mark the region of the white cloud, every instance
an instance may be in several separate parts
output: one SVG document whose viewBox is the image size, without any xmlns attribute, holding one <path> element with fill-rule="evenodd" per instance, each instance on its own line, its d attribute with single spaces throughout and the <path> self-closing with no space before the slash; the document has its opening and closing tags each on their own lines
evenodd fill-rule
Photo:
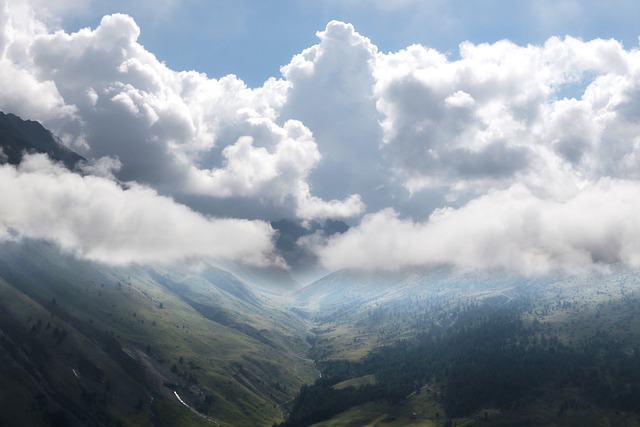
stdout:
<svg viewBox="0 0 640 427">
<path fill-rule="evenodd" d="M 344 200 L 333 199 L 329 201 L 326 201 L 311 195 L 307 186 L 303 185 L 299 190 L 299 200 L 296 212 L 297 216 L 304 220 L 309 220 L 319 218 L 346 218 L 358 215 L 365 211 L 365 206 L 359 195 L 353 195 Z"/>
<path fill-rule="evenodd" d="M 0 77 L 0 95 L 2 99 L 0 107 L 6 111 L 29 116 L 38 120 L 70 118 L 73 114 L 74 108 L 65 104 L 53 81 L 40 79 L 36 76 L 33 69 L 32 58 L 28 55 L 29 46 L 33 38 L 46 32 L 46 28 L 33 18 L 33 11 L 25 4 L 0 1 Z"/>
<path fill-rule="evenodd" d="M 420 222 L 400 218 L 396 211 L 389 209 L 365 216 L 361 224 L 342 235 L 336 236 L 316 247 L 324 265 L 330 269 L 349 268 L 372 270 L 395 270 L 408 267 L 436 265 L 449 265 L 465 270 L 496 268 L 524 274 L 538 274 L 550 272 L 574 272 L 601 267 L 617 262 L 636 268 L 640 267 L 640 198 L 640 182 L 603 179 L 585 188 L 572 198 L 563 202 L 538 198 L 523 186 L 518 185 L 477 198 L 457 210 L 451 208 L 434 211 L 428 221 Z"/>
<path fill-rule="evenodd" d="M 315 193 L 325 199 L 355 200 L 357 194 L 363 203 L 370 208 L 380 204 L 376 192 L 371 190 L 386 182 L 379 149 L 382 133 L 378 123 L 380 116 L 375 107 L 373 66 L 378 51 L 369 39 L 359 34 L 351 24 L 335 21 L 328 23 L 324 31 L 318 32 L 319 43 L 294 56 L 289 64 L 282 68 L 283 75 L 289 85 L 289 91 L 280 112 L 280 119 L 297 119 L 313 132 L 322 159 L 310 173 L 308 183 Z"/>
<path fill-rule="evenodd" d="M 280 260 L 274 255 L 272 240 L 274 232 L 266 222 L 206 217 L 166 197 L 160 196 L 152 189 L 135 184 L 128 185 L 124 188 L 112 180 L 95 176 L 81 176 L 52 163 L 43 155 L 28 156 L 18 167 L 7 165 L 0 166 L 0 193 L 4 196 L 0 209 L 0 236 L 25 237 L 48 240 L 81 257 L 112 264 L 135 263 L 168 263 L 188 259 L 219 259 L 258 265 L 281 264 Z"/>
<path fill-rule="evenodd" d="M 633 262 L 633 251 L 620 249 L 610 257 L 598 255 L 588 244 L 557 230 L 561 239 L 556 247 L 545 240 L 552 218 L 533 230 L 540 241 L 532 241 L 526 232 L 518 233 L 519 216 L 547 210 L 562 224 L 580 201 L 610 185 L 613 196 L 624 198 L 640 176 L 640 51 L 624 49 L 615 39 L 584 41 L 570 37 L 548 39 L 544 44 L 521 46 L 507 40 L 489 44 L 461 43 L 458 58 L 420 45 L 383 54 L 372 41 L 357 32 L 353 25 L 332 20 L 318 35 L 319 43 L 294 56 L 281 75 L 252 90 L 234 75 L 212 80 L 202 73 L 172 71 L 137 41 L 141 30 L 130 16 L 119 14 L 104 17 L 98 26 L 73 33 L 53 32 L 36 19 L 28 3 L 0 0 L 0 109 L 41 121 L 71 146 L 96 162 L 92 173 L 140 183 L 211 214 L 222 212 L 245 218 L 279 219 L 286 216 L 306 220 L 335 217 L 354 218 L 369 213 L 355 229 L 319 248 L 326 265 L 341 265 L 341 259 L 328 254 L 331 247 L 337 254 L 354 253 L 359 244 L 375 252 L 373 257 L 397 265 L 441 262 L 429 252 L 406 253 L 394 234 L 410 236 L 411 247 L 419 247 L 418 236 L 442 233 L 452 247 L 468 239 L 460 230 L 469 230 L 475 243 L 503 235 L 489 218 L 494 211 L 517 241 L 507 244 L 512 250 L 486 259 L 477 245 L 469 248 L 470 265 L 503 265 L 527 271 L 586 263 L 580 256 Z M 608 231 L 612 212 L 596 209 L 592 220 Z M 423 220 L 436 208 L 450 205 L 459 209 L 440 211 L 427 222 Z M 352 258 L 369 267 L 367 250 Z M 442 247 L 443 262 L 452 262 L 447 247 Z M 509 253 L 522 255 L 519 266 Z M 455 222 L 458 232 L 444 226 Z M 386 222 L 392 232 L 380 232 Z M 501 211 L 498 199 L 510 208 Z M 608 239 L 607 233 L 594 236 Z"/>
<path fill-rule="evenodd" d="M 224 162 L 222 167 L 206 171 L 192 167 L 189 186 L 193 191 L 208 195 L 227 197 L 235 196 L 272 199 L 281 204 L 285 204 L 288 198 L 292 200 L 298 217 L 305 220 L 332 217 L 351 217 L 363 212 L 364 206 L 356 195 L 341 201 L 336 199 L 325 201 L 312 195 L 306 180 L 309 173 L 316 165 L 321 157 L 311 133 L 301 122 L 289 120 L 281 128 L 268 119 L 254 118 L 246 122 L 257 129 L 249 133 L 271 140 L 271 151 L 265 147 L 255 147 L 255 137 L 242 137 L 234 144 L 226 146 L 222 151 Z"/>
<path fill-rule="evenodd" d="M 444 103 L 445 107 L 452 108 L 467 108 L 471 107 L 476 103 L 472 96 L 465 92 L 460 90 L 445 98 Z"/>
<path fill-rule="evenodd" d="M 627 177 L 634 173 L 632 165 L 621 173 L 620 166 L 626 167 L 626 159 L 635 159 L 634 139 L 640 129 L 637 125 L 638 109 L 632 95 L 638 91 L 639 51 L 628 51 L 615 41 L 596 40 L 587 42 L 568 37 L 550 39 L 542 46 L 519 46 L 507 41 L 478 45 L 463 43 L 460 48 L 460 59 L 451 61 L 437 51 L 419 46 L 412 46 L 402 51 L 379 56 L 375 69 L 377 106 L 383 116 L 384 152 L 404 178 L 406 186 L 414 193 L 422 188 L 443 186 L 453 193 L 472 190 L 468 195 L 481 194 L 493 188 L 505 188 L 518 181 L 532 186 L 544 174 L 555 175 L 559 172 L 577 179 L 596 179 L 602 176 Z M 584 88 L 574 100 L 563 98 L 563 92 L 573 84 Z M 553 188 L 552 181 L 542 184 Z M 555 172 L 543 170 L 558 167 Z"/>
<path fill-rule="evenodd" d="M 122 162 L 117 177 L 126 180 L 134 180 L 153 186 L 163 192 L 178 195 L 201 195 L 218 198 L 247 198 L 255 201 L 257 217 L 262 203 L 281 204 L 287 199 L 291 216 L 301 211 L 308 220 L 310 215 L 353 216 L 362 212 L 362 206 L 355 206 L 353 196 L 342 202 L 335 198 L 325 201 L 312 194 L 306 179 L 321 157 L 309 131 L 300 123 L 286 122 L 281 126 L 276 123 L 278 111 L 286 99 L 289 82 L 271 79 L 258 89 L 248 89 L 242 81 L 231 75 L 217 80 L 195 72 L 177 72 L 170 70 L 137 42 L 141 30 L 130 16 L 119 14 L 103 17 L 96 30 L 86 28 L 74 33 L 39 31 L 26 40 L 25 48 L 30 52 L 29 66 L 17 72 L 30 80 L 28 91 L 18 87 L 18 95 L 31 92 L 51 93 L 52 100 L 42 110 L 68 110 L 67 118 L 36 113 L 25 96 L 16 101 L 24 104 L 16 109 L 9 100 L 16 81 L 6 87 L 1 108 L 40 119 L 70 145 L 89 157 L 113 157 Z M 37 22 L 31 14 L 22 19 L 28 23 Z M 310 199 L 319 209 L 308 209 Z"/>
</svg>

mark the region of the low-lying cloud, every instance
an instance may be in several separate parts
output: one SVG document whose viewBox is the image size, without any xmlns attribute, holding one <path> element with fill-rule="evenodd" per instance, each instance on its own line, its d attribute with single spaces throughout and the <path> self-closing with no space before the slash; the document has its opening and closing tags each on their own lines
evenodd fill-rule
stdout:
<svg viewBox="0 0 640 427">
<path fill-rule="evenodd" d="M 448 208 L 436 210 L 427 221 L 421 222 L 400 218 L 396 211 L 389 209 L 365 216 L 359 226 L 321 243 L 315 242 L 317 251 L 324 265 L 332 269 L 397 270 L 410 267 L 448 265 L 464 270 L 485 269 L 501 269 L 522 274 L 542 274 L 550 272 L 574 273 L 618 263 L 636 268 L 640 266 L 640 182 L 606 178 L 589 185 L 567 200 L 559 201 L 538 197 L 520 184 L 505 190 L 495 191 L 475 199 L 457 209 Z"/>
<path fill-rule="evenodd" d="M 32 155 L 26 157 L 18 167 L 7 164 L 0 166 L 0 192 L 2 199 L 0 206 L 0 240 L 25 237 L 51 241 L 77 256 L 110 264 L 143 263 L 170 263 L 178 261 L 204 259 L 226 260 L 255 265 L 272 265 L 282 263 L 274 253 L 272 228 L 266 222 L 206 217 L 157 193 L 152 189 L 137 184 L 121 185 L 109 179 L 90 175 L 82 176 L 53 163 L 44 155 Z"/>
<path fill-rule="evenodd" d="M 14 184 L 28 187 L 31 179 L 61 175 L 70 181 L 79 180 L 86 206 L 104 190 L 117 205 L 122 197 L 160 228 L 163 221 L 144 209 L 160 202 L 176 218 L 190 216 L 185 236 L 202 227 L 207 231 L 191 238 L 171 235 L 183 247 L 149 248 L 149 258 L 201 255 L 223 249 L 206 244 L 204 238 L 227 229 L 241 233 L 229 258 L 270 259 L 270 228 L 258 220 L 343 218 L 354 227 L 347 233 L 324 242 L 306 238 L 327 268 L 396 268 L 447 263 L 463 268 L 497 267 L 532 273 L 556 269 L 572 270 L 614 262 L 636 266 L 637 207 L 632 197 L 640 188 L 640 51 L 612 40 L 551 37 L 543 44 L 522 46 L 506 40 L 490 44 L 462 42 L 455 57 L 419 44 L 385 53 L 348 23 L 333 21 L 317 34 L 319 42 L 300 53 L 260 87 L 251 88 L 233 74 L 215 79 L 197 71 L 173 71 L 137 42 L 142 30 L 129 15 L 106 15 L 97 27 L 71 33 L 49 30 L 28 2 L 0 0 L 0 109 L 40 121 L 86 158 L 111 160 L 95 170 L 108 178 L 68 176 L 61 172 L 3 168 Z M 73 233 L 62 203 L 48 213 L 67 223 L 67 232 L 49 236 L 68 248 L 93 258 L 142 260 L 148 236 L 129 242 L 135 248 L 127 252 L 124 234 L 119 245 L 94 233 L 85 218 L 72 216 L 84 231 Z M 47 234 L 39 222 L 18 222 L 10 227 L 24 235 Z M 139 183 L 124 191 L 107 177 L 112 173 L 119 181 Z M 177 205 L 159 194 L 183 201 L 191 208 Z M 223 213 L 243 220 L 210 219 Z M 63 197 L 77 201 L 71 190 Z M 134 195 L 150 202 L 136 203 Z"/>
</svg>

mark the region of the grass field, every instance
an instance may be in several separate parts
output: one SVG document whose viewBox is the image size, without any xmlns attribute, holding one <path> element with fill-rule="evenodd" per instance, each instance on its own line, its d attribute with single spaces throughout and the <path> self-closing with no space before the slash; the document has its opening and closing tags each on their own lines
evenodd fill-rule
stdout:
<svg viewBox="0 0 640 427">
<path fill-rule="evenodd" d="M 368 288 L 369 277 L 349 276 L 360 281 L 352 288 L 336 274 L 315 293 L 314 288 L 303 290 L 308 300 L 256 293 L 226 272 L 210 267 L 110 267 L 79 260 L 40 242 L 6 243 L 0 247 L 0 350 L 0 425 L 35 425 L 67 421 L 73 424 L 144 426 L 155 424 L 189 426 L 268 426 L 283 420 L 300 386 L 314 381 L 318 375 L 313 363 L 333 360 L 360 361 L 372 351 L 402 339 L 411 340 L 426 330 L 445 330 L 465 321 L 465 308 L 482 305 L 494 310 L 523 298 L 533 305 L 522 317 L 527 324 L 540 324 L 538 340 L 554 333 L 567 345 L 577 345 L 597 333 L 625 343 L 632 355 L 640 345 L 640 281 L 636 275 L 617 271 L 599 276 L 532 280 L 465 276 L 456 278 L 440 272 L 399 278 L 387 277 Z M 637 414 L 606 409 L 574 388 L 533 393 L 514 408 L 484 408 L 466 417 L 448 419 L 441 400 L 441 385 L 431 382 L 398 403 L 372 402 L 350 408 L 317 426 L 446 426 L 449 421 L 458 426 L 567 425 L 640 426 Z M 375 375 L 360 375 L 335 384 L 335 389 L 377 384 Z M 176 397 L 176 393 L 194 410 L 189 410 Z"/>
</svg>

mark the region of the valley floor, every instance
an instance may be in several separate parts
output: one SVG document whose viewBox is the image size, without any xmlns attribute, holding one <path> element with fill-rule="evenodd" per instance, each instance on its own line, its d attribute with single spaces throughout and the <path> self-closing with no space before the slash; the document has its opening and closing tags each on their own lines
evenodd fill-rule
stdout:
<svg viewBox="0 0 640 427">
<path fill-rule="evenodd" d="M 43 242 L 23 241 L 0 244 L 0 426 L 272 426 L 454 426 L 545 425 L 570 426 L 640 426 L 640 274 L 620 269 L 590 276 L 525 278 L 485 273 L 456 274 L 445 269 L 392 274 L 334 273 L 285 297 L 279 291 L 266 292 L 215 266 L 156 268 L 136 266 L 115 268 L 79 260 Z"/>
</svg>

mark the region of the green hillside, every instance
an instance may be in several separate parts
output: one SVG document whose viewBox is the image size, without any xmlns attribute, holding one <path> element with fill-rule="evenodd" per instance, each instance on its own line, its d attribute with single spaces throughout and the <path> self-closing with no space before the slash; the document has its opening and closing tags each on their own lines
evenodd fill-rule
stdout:
<svg viewBox="0 0 640 427">
<path fill-rule="evenodd" d="M 431 425 L 435 426 L 562 425 L 572 426 L 595 425 L 640 425 L 640 278 L 635 272 L 613 267 L 611 272 L 569 277 L 521 278 L 494 273 L 460 274 L 438 271 L 401 273 L 374 278 L 371 274 L 338 273 L 321 280 L 297 294 L 315 323 L 313 356 L 324 375 L 311 386 L 304 386 L 291 406 L 291 418 L 282 426 L 300 426 L 314 424 L 321 426 L 382 426 Z"/>
<path fill-rule="evenodd" d="M 216 268 L 197 269 L 186 266 L 170 270 L 142 267 L 114 268 L 79 260 L 70 255 L 61 254 L 55 246 L 40 242 L 27 241 L 20 243 L 5 243 L 0 246 L 0 294 L 1 398 L 0 425 L 269 425 L 283 418 L 277 403 L 289 400 L 301 384 L 314 380 L 316 373 L 305 358 L 307 326 L 300 318 L 276 302 L 254 292 L 232 275 Z M 189 410 L 180 402 L 176 394 L 194 410 Z"/>
<path fill-rule="evenodd" d="M 0 244 L 0 425 L 205 426 L 267 426 L 280 423 L 284 426 L 406 426 L 410 425 L 447 426 L 640 425 L 640 362 L 640 276 L 623 268 L 589 276 L 524 278 L 495 273 L 457 274 L 447 269 L 380 275 L 339 272 L 296 292 L 292 298 L 260 293 L 230 272 L 211 265 L 159 267 L 135 266 L 117 268 L 80 260 L 50 244 L 27 240 Z"/>
</svg>

